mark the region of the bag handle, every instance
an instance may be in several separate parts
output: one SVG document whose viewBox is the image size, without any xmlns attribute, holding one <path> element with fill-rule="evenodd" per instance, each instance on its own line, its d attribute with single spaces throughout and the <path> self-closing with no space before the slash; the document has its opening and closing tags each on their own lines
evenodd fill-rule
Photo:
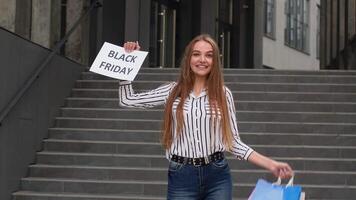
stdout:
<svg viewBox="0 0 356 200">
<path fill-rule="evenodd" d="M 293 186 L 294 178 L 294 174 L 290 179 L 286 186 L 286 187 Z"/>
<path fill-rule="evenodd" d="M 289 180 L 286 186 L 287 187 L 293 186 L 294 178 L 294 174 Z M 278 177 L 277 181 L 271 184 L 276 185 L 281 185 L 281 177 Z"/>
</svg>

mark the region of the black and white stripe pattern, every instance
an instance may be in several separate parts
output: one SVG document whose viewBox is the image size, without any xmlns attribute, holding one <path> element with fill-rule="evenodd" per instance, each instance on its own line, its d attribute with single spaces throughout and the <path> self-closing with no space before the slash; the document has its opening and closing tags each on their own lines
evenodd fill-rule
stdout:
<svg viewBox="0 0 356 200">
<path fill-rule="evenodd" d="M 176 113 L 176 109 L 180 100 L 178 97 L 173 104 L 173 142 L 171 148 L 166 153 L 167 158 L 170 159 L 172 155 L 175 155 L 192 158 L 204 157 L 218 151 L 227 151 L 222 141 L 222 138 L 220 120 L 220 116 L 214 119 L 210 109 L 208 97 L 206 91 L 202 91 L 197 97 L 192 92 L 185 101 L 183 108 L 184 118 L 183 131 L 178 135 L 176 131 L 177 124 Z M 134 93 L 131 82 L 127 81 L 120 81 L 119 92 L 120 106 L 126 107 L 143 108 L 148 108 L 160 105 L 164 105 L 170 93 L 176 84 L 175 82 L 161 86 L 156 89 L 146 92 L 138 93 Z M 243 143 L 240 139 L 237 126 L 236 113 L 232 94 L 230 90 L 225 87 L 230 122 L 234 140 L 233 141 L 233 147 L 230 151 L 240 159 L 244 159 L 247 160 L 249 156 L 253 151 L 250 147 Z"/>
</svg>

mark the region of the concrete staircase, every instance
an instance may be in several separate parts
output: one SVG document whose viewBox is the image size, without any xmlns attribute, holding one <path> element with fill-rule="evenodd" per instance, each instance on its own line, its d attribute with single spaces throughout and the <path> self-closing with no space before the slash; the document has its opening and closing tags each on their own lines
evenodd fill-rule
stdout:
<svg viewBox="0 0 356 200">
<path fill-rule="evenodd" d="M 147 110 L 133 110 L 118 108 L 118 82 L 86 71 L 74 88 L 71 97 L 66 98 L 66 106 L 61 109 L 62 113 L 56 120 L 56 126 L 49 129 L 49 138 L 44 141 L 44 150 L 37 153 L 37 162 L 29 167 L 28 177 L 22 179 L 21 191 L 13 193 L 13 200 L 127 200 L 132 199 L 149 200 L 165 199 L 166 187 L 167 161 L 158 140 L 162 116 L 162 108 Z M 311 72 L 299 71 L 256 70 L 225 70 L 226 85 L 233 91 L 237 105 L 240 133 L 243 141 L 261 153 L 286 162 L 290 163 L 296 172 L 295 183 L 302 185 L 308 199 L 328 200 L 355 199 L 356 195 L 356 72 L 330 71 Z M 274 181 L 270 173 L 246 162 L 237 160 L 228 155 L 234 182 L 234 199 L 247 199 L 259 177 Z M 153 88 L 167 81 L 176 80 L 177 69 L 143 69 L 134 85 L 137 91 Z"/>
</svg>

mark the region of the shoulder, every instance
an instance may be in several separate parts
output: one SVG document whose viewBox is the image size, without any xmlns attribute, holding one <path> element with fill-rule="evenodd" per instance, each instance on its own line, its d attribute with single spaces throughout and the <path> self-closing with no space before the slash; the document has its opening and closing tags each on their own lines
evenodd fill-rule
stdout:
<svg viewBox="0 0 356 200">
<path fill-rule="evenodd" d="M 165 82 L 167 83 L 163 83 L 163 84 L 159 86 L 159 88 L 167 90 L 170 92 L 174 89 L 177 84 L 176 82 Z"/>
<path fill-rule="evenodd" d="M 172 89 L 177 85 L 177 83 L 172 81 L 173 82 L 169 82 L 162 84 L 162 86 L 166 86 Z"/>
<path fill-rule="evenodd" d="M 224 84 L 223 89 L 226 94 L 232 95 L 232 93 L 230 89 L 225 85 Z"/>
<path fill-rule="evenodd" d="M 232 92 L 229 88 L 224 85 L 223 87 L 224 89 L 223 88 L 226 97 L 228 101 L 234 102 L 232 101 L 234 101 L 234 97 Z"/>
</svg>

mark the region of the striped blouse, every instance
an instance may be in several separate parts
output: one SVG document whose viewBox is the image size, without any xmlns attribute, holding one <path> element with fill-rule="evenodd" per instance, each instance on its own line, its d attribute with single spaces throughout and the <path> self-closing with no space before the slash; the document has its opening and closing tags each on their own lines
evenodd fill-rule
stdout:
<svg viewBox="0 0 356 200">
<path fill-rule="evenodd" d="M 203 90 L 197 97 L 192 91 L 189 96 L 185 101 L 183 108 L 184 118 L 184 122 L 181 134 L 177 134 L 175 128 L 177 124 L 176 113 L 176 109 L 180 100 L 178 97 L 173 104 L 173 124 L 173 141 L 171 147 L 166 152 L 167 159 L 170 159 L 172 155 L 175 155 L 192 158 L 204 157 L 218 151 L 226 151 L 222 138 L 222 131 L 219 118 L 212 123 L 208 97 L 206 91 Z M 150 91 L 139 93 L 135 93 L 133 89 L 130 81 L 120 81 L 119 88 L 119 102 L 121 107 L 144 108 L 148 108 L 160 105 L 164 105 L 170 93 L 176 84 L 175 82 L 164 85 Z M 232 147 L 229 151 L 239 159 L 247 160 L 249 156 L 253 151 L 250 147 L 243 143 L 240 139 L 237 126 L 236 113 L 232 94 L 230 90 L 225 86 L 230 123 L 233 135 L 233 143 Z"/>
</svg>

